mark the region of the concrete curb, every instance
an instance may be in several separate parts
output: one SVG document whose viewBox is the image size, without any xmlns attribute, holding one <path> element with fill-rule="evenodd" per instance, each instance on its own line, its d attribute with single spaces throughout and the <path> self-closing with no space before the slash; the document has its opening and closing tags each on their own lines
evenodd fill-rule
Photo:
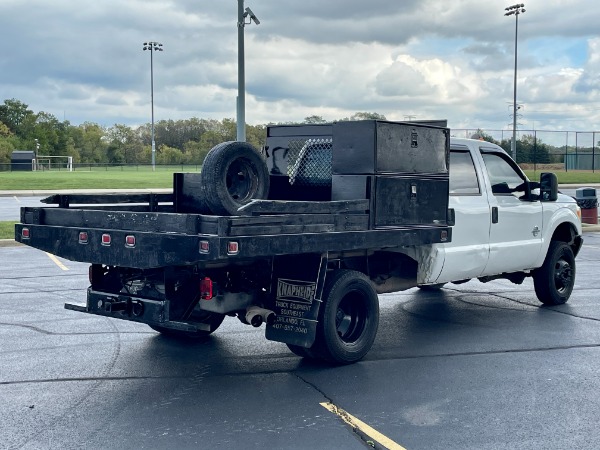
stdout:
<svg viewBox="0 0 600 450">
<path fill-rule="evenodd" d="M 0 248 L 7 247 L 23 246 L 24 244 L 17 242 L 13 239 L 0 239 Z"/>
</svg>

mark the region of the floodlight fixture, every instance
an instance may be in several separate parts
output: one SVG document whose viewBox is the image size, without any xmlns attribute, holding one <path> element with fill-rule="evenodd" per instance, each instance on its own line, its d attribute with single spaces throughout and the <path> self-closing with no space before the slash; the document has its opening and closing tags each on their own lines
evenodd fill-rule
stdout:
<svg viewBox="0 0 600 450">
<path fill-rule="evenodd" d="M 251 7 L 246 7 L 245 9 L 244 18 L 248 17 L 248 15 L 253 22 L 257 25 L 261 24 L 260 23 L 259 19 L 256 16 L 250 8 Z M 248 24 L 252 23 L 250 22 L 246 23 Z"/>
</svg>

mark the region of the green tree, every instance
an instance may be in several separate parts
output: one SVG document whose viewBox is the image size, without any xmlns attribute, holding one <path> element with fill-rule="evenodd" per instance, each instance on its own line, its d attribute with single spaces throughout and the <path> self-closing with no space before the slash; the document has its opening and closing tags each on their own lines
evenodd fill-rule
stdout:
<svg viewBox="0 0 600 450">
<path fill-rule="evenodd" d="M 28 117 L 35 116 L 32 110 L 28 109 L 28 105 L 14 98 L 5 100 L 3 105 L 0 105 L 0 122 L 2 122 L 15 134 L 22 137 L 22 126 Z"/>
<path fill-rule="evenodd" d="M 386 120 L 386 117 L 384 115 L 374 112 L 357 112 L 351 116 L 350 119 L 351 120 L 355 121 L 360 120 Z"/>
<path fill-rule="evenodd" d="M 158 150 L 156 160 L 157 164 L 164 164 L 169 165 L 182 164 L 184 160 L 184 156 L 181 150 L 171 147 L 165 145 L 161 145 Z"/>
<path fill-rule="evenodd" d="M 108 161 L 107 154 L 107 149 L 108 145 L 104 138 L 106 131 L 99 125 L 94 123 L 86 122 L 85 123 L 76 127 L 71 127 L 70 132 L 71 135 L 79 152 L 82 162 L 91 163 L 104 163 Z"/>
<path fill-rule="evenodd" d="M 470 137 L 473 139 L 477 139 L 492 143 L 493 143 L 499 146 L 500 142 L 494 139 L 491 135 L 487 133 L 483 130 L 479 128 L 478 128 L 476 132 Z"/>
<path fill-rule="evenodd" d="M 151 161 L 146 161 L 144 157 L 144 147 L 140 139 L 135 130 L 123 124 L 116 124 L 107 130 L 106 137 L 109 143 L 107 150 L 108 162 L 122 164 L 148 163 Z"/>
<path fill-rule="evenodd" d="M 194 141 L 189 141 L 184 144 L 185 163 L 190 164 L 195 164 L 202 165 L 203 161 L 211 147 L 206 147 L 203 143 Z"/>
<path fill-rule="evenodd" d="M 0 121 L 0 137 L 7 137 L 11 135 L 12 133 L 10 129 L 4 123 Z"/>
<path fill-rule="evenodd" d="M 328 122 L 321 116 L 315 115 L 310 115 L 312 116 L 305 117 L 303 123 L 306 124 L 323 124 Z"/>
<path fill-rule="evenodd" d="M 3 137 L 0 137 L 0 170 L 5 170 L 9 168 L 1 166 L 5 164 L 10 164 L 12 152 L 14 148 L 11 142 L 7 139 Z"/>
</svg>

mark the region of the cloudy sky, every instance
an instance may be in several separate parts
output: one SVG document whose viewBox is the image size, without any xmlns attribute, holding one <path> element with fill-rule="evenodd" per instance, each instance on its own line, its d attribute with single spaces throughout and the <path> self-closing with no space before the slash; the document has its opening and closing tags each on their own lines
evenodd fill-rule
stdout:
<svg viewBox="0 0 600 450">
<path fill-rule="evenodd" d="M 448 119 L 451 128 L 512 129 L 515 17 L 504 17 L 504 7 L 514 4 L 503 0 L 244 0 L 262 22 L 246 26 L 246 122 L 254 124 L 300 120 L 314 114 L 331 121 L 360 111 L 379 112 L 391 120 L 420 119 Z M 237 0 L 0 0 L 0 102 L 16 97 L 35 111 L 46 111 L 75 125 L 88 121 L 110 126 L 116 123 L 135 125 L 150 122 L 150 52 L 141 51 L 145 40 L 161 41 L 164 51 L 154 53 L 154 89 L 155 119 L 234 118 L 237 89 Z M 520 128 L 554 130 L 600 130 L 600 9 L 595 0 L 525 0 L 526 13 L 519 16 L 519 45 L 518 96 Z"/>
</svg>

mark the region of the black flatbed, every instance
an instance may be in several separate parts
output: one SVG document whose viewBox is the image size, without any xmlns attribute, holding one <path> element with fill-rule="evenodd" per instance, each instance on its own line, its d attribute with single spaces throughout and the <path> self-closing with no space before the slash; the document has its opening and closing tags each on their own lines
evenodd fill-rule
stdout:
<svg viewBox="0 0 600 450">
<path fill-rule="evenodd" d="M 249 259 L 283 255 L 381 249 L 446 242 L 451 240 L 451 228 L 446 224 L 374 227 L 370 219 L 368 200 L 304 201 L 259 200 L 241 207 L 239 216 L 219 216 L 177 212 L 178 206 L 172 194 L 121 194 L 87 195 L 56 195 L 43 199 L 44 203 L 58 205 L 46 207 L 24 207 L 21 211 L 21 223 L 15 226 L 15 240 L 67 259 L 83 262 L 144 269 L 171 266 L 199 264 L 208 265 L 239 262 Z M 82 242 L 82 232 L 86 238 Z"/>
</svg>

